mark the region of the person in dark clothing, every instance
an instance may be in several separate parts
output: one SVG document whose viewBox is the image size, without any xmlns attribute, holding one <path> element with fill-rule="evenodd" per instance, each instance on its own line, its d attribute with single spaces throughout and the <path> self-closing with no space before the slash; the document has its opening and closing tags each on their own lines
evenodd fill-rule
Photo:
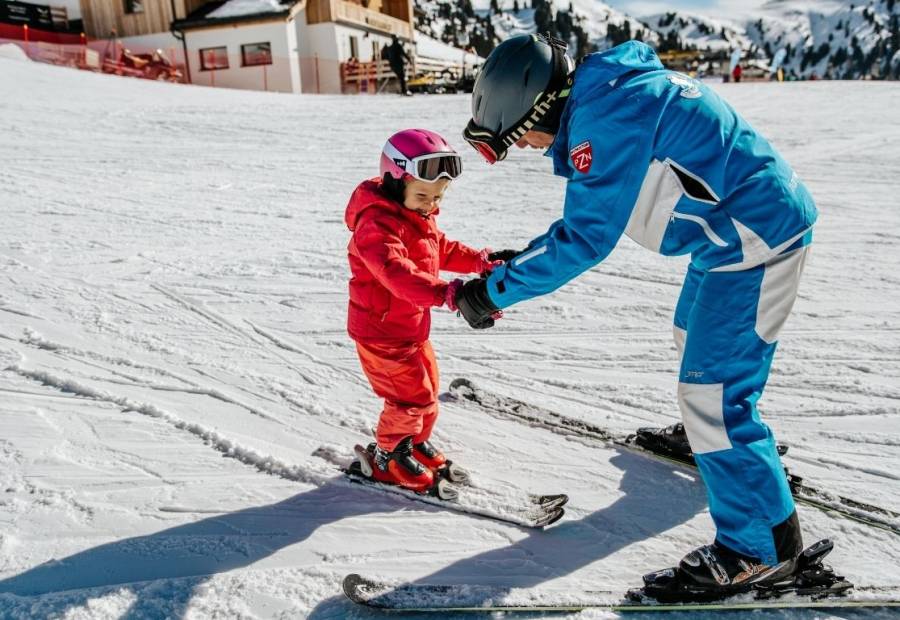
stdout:
<svg viewBox="0 0 900 620">
<path fill-rule="evenodd" d="M 401 94 L 409 94 L 406 84 L 405 65 L 406 61 L 411 62 L 411 59 L 396 35 L 392 35 L 392 40 L 391 44 L 387 49 L 387 58 L 393 71 L 397 76 L 400 82 L 400 90 Z"/>
</svg>

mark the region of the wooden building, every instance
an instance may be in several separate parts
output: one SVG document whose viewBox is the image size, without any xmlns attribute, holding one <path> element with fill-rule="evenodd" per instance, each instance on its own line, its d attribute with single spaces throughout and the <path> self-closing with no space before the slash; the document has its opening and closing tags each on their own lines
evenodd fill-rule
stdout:
<svg viewBox="0 0 900 620">
<path fill-rule="evenodd" d="M 382 87 L 390 69 L 358 77 L 367 83 L 365 90 L 359 84 L 348 84 L 346 66 L 372 65 L 380 61 L 381 51 L 395 36 L 403 42 L 411 56 L 416 57 L 413 0 L 80 0 L 85 31 L 91 39 L 121 39 L 121 46 L 136 50 L 160 48 L 182 66 L 193 84 L 285 92 L 336 93 L 364 90 L 371 91 L 373 79 Z"/>
<path fill-rule="evenodd" d="M 120 37 L 129 37 L 156 34 L 170 31 L 170 25 L 174 20 L 183 18 L 207 2 L 207 0 L 80 0 L 82 16 L 85 32 L 91 38 L 108 38 L 113 33 Z"/>
</svg>

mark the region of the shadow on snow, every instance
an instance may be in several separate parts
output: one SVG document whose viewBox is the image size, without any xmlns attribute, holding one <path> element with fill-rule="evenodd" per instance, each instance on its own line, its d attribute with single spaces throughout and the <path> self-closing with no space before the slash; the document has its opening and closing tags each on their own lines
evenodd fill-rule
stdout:
<svg viewBox="0 0 900 620">
<path fill-rule="evenodd" d="M 122 618 L 182 618 L 195 591 L 213 575 L 248 566 L 309 537 L 321 526 L 347 518 L 375 512 L 395 512 L 409 507 L 409 501 L 350 487 L 342 478 L 336 481 L 273 504 L 222 514 L 146 535 L 129 538 L 101 545 L 58 560 L 51 560 L 18 575 L 0 581 L 0 596 L 6 593 L 23 597 L 56 594 L 60 603 L 49 602 L 54 614 L 65 615 L 66 610 L 86 605 L 89 600 L 98 597 L 97 587 L 105 593 L 127 588 L 136 598 Z M 150 583 L 158 580 L 172 580 L 158 586 Z"/>
<path fill-rule="evenodd" d="M 620 451 L 609 462 L 624 472 L 619 487 L 623 495 L 610 505 L 577 520 L 564 519 L 560 523 L 545 530 L 531 530 L 527 537 L 506 547 L 491 550 L 453 563 L 429 575 L 410 583 L 429 584 L 502 583 L 502 588 L 527 588 L 565 576 L 611 555 L 632 544 L 652 538 L 689 520 L 707 506 L 705 492 L 696 473 L 688 477 L 682 468 L 651 461 L 645 457 L 625 451 Z M 310 614 L 310 620 L 321 620 L 364 616 L 363 609 L 339 596 L 321 602 Z M 665 566 L 655 564 L 641 568 L 647 573 Z M 592 587 L 597 590 L 608 590 L 607 586 L 599 582 Z M 541 617 L 545 615 L 516 614 L 516 618 Z M 454 617 L 477 617 L 460 614 Z M 441 618 L 452 617 L 442 613 Z"/>
</svg>

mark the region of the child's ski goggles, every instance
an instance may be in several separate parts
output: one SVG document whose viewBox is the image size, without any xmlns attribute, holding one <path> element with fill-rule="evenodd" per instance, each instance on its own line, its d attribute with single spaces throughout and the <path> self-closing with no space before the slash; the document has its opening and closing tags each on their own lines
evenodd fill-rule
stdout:
<svg viewBox="0 0 900 620">
<path fill-rule="evenodd" d="M 432 182 L 442 178 L 453 180 L 460 176 L 462 172 L 462 159 L 458 154 L 448 152 L 430 153 L 416 157 L 407 158 L 389 142 L 385 145 L 383 153 L 389 158 L 403 171 L 416 179 L 428 182 Z"/>
</svg>

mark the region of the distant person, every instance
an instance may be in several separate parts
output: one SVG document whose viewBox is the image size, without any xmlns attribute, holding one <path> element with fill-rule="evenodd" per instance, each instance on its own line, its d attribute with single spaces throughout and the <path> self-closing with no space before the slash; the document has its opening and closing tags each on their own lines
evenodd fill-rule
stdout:
<svg viewBox="0 0 900 620">
<path fill-rule="evenodd" d="M 686 554 L 678 567 L 649 576 L 644 593 L 684 600 L 714 598 L 795 577 L 803 547 L 799 519 L 771 429 L 761 419 L 757 403 L 763 394 L 780 332 L 794 304 L 818 213 L 812 196 L 787 161 L 714 90 L 680 73 L 666 70 L 651 47 L 635 40 L 585 57 L 576 69 L 564 42 L 538 35 L 509 37 L 492 51 L 479 74 L 472 96 L 472 117 L 463 135 L 490 164 L 502 160 L 513 146 L 543 150 L 552 160 L 552 172 L 567 179 L 562 215 L 519 254 L 486 276 L 465 282 L 454 301 L 472 328 L 492 327 L 491 315 L 514 304 L 549 293 L 605 260 L 624 235 L 659 255 L 691 257 L 674 313 L 674 338 L 680 360 L 676 397 L 683 422 L 664 429 L 638 429 L 636 443 L 695 458 L 708 492 L 710 512 L 717 529 L 715 540 Z M 507 191 L 507 203 L 530 199 L 525 184 Z M 626 295 L 613 289 L 601 292 L 624 304 Z M 525 314 L 540 312 L 540 305 L 522 308 Z"/>
<path fill-rule="evenodd" d="M 734 82 L 738 83 L 741 81 L 743 70 L 740 64 L 737 64 L 734 68 L 732 72 L 732 77 Z"/>
<path fill-rule="evenodd" d="M 387 50 L 388 60 L 392 70 L 397 76 L 400 82 L 400 94 L 411 95 L 411 92 L 407 90 L 406 79 L 405 64 L 412 61 L 399 39 L 396 35 L 392 35 L 392 41 Z"/>
</svg>

